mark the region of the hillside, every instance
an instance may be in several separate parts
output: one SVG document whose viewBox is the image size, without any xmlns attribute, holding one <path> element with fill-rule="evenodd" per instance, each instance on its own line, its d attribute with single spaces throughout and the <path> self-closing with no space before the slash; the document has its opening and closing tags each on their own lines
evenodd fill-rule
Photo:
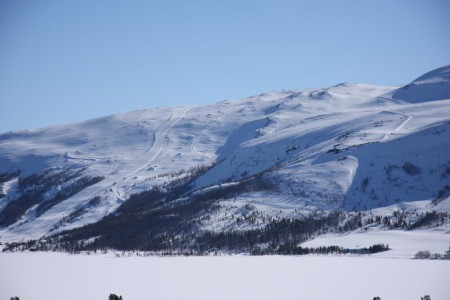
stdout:
<svg viewBox="0 0 450 300">
<path fill-rule="evenodd" d="M 364 84 L 343 83 L 328 88 L 273 92 L 238 100 L 223 101 L 212 105 L 191 107 L 164 107 L 108 116 L 75 124 L 0 134 L 0 241 L 7 242 L 35 239 L 71 230 L 71 239 L 99 241 L 97 246 L 122 248 L 124 242 L 141 249 L 158 249 L 154 241 L 148 245 L 141 242 L 149 232 L 154 231 L 152 237 L 166 235 L 171 239 L 184 234 L 184 240 L 170 243 L 185 249 L 189 234 L 205 232 L 212 235 L 230 232 L 254 232 L 287 221 L 292 225 L 307 218 L 324 221 L 331 230 L 345 230 L 390 228 L 394 222 L 401 228 L 448 224 L 450 203 L 450 65 L 427 73 L 403 87 L 383 87 Z M 430 211 L 436 212 L 436 216 L 417 224 Z M 310 234 L 320 235 L 324 229 L 318 225 Z M 389 217 L 389 223 L 373 221 L 378 217 Z M 132 231 L 137 235 L 133 241 L 124 240 Z M 120 226 L 122 233 L 110 233 Z M 161 242 L 161 250 L 168 245 Z"/>
</svg>

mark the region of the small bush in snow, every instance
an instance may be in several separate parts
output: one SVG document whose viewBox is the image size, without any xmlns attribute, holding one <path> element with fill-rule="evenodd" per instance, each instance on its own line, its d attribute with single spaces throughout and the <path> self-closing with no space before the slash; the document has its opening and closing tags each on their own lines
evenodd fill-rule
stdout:
<svg viewBox="0 0 450 300">
<path fill-rule="evenodd" d="M 413 176 L 418 175 L 422 172 L 421 171 L 420 167 L 417 166 L 407 161 L 403 164 L 402 168 L 406 174 Z"/>
<path fill-rule="evenodd" d="M 434 253 L 431 255 L 431 259 L 442 259 L 443 255 L 439 253 Z"/>
<path fill-rule="evenodd" d="M 369 183 L 369 179 L 370 178 L 366 177 L 361 181 L 361 189 L 364 193 L 365 192 Z"/>
<path fill-rule="evenodd" d="M 419 252 L 415 254 L 415 258 L 418 259 L 428 259 L 432 256 L 431 255 L 430 251 L 426 250 L 424 251 L 419 251 Z"/>
<path fill-rule="evenodd" d="M 247 203 L 248 204 L 245 204 L 244 208 L 247 210 L 254 210 L 255 208 L 255 206 L 251 204 Z"/>
<path fill-rule="evenodd" d="M 449 197 L 450 197 L 450 185 L 447 185 L 438 191 L 438 192 L 433 203 L 436 204 L 444 200 Z"/>
</svg>

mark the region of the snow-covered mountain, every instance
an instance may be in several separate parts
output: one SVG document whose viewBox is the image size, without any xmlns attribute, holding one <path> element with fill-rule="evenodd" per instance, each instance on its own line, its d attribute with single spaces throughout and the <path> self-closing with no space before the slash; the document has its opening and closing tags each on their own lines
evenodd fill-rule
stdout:
<svg viewBox="0 0 450 300">
<path fill-rule="evenodd" d="M 179 180 L 202 168 L 184 193 L 172 205 L 187 199 L 187 195 L 198 195 L 215 189 L 236 185 L 256 176 L 271 188 L 252 189 L 221 198 L 212 211 L 205 212 L 198 226 L 204 231 L 244 230 L 263 226 L 273 219 L 298 218 L 319 212 L 342 211 L 376 211 L 382 214 L 398 210 L 421 212 L 431 210 L 447 212 L 450 208 L 450 66 L 445 66 L 424 75 L 403 87 L 385 87 L 363 84 L 343 83 L 328 88 L 273 92 L 238 100 L 224 101 L 209 106 L 165 107 L 108 116 L 76 124 L 5 133 L 0 135 L 0 241 L 14 241 L 40 237 L 97 222 L 108 214 L 115 213 L 132 195 Z"/>
</svg>

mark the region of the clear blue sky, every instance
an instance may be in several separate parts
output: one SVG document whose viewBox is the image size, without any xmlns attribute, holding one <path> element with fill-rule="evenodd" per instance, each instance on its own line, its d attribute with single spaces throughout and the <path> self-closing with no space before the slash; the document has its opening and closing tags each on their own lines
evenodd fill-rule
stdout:
<svg viewBox="0 0 450 300">
<path fill-rule="evenodd" d="M 450 63 L 450 1 L 445 0 L 289 1 L 212 1 L 60 1 L 31 1 L 0 0 L 0 132 L 69 123 L 109 114 L 159 106 L 214 103 L 221 100 L 240 98 L 273 90 L 330 86 L 345 81 L 389 85 L 406 83 L 428 71 Z"/>
</svg>

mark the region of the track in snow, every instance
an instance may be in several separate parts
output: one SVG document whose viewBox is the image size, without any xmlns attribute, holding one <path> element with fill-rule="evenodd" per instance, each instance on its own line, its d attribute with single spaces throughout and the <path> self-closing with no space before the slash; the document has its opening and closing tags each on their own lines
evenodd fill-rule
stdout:
<svg viewBox="0 0 450 300">
<path fill-rule="evenodd" d="M 178 116 L 174 122 L 169 122 L 173 119 L 174 115 L 172 115 L 169 119 L 163 126 L 164 128 L 160 129 L 155 133 L 155 137 L 154 142 L 152 146 L 147 153 L 151 156 L 149 160 L 140 167 L 135 170 L 127 175 L 124 176 L 121 181 L 125 180 L 137 174 L 148 167 L 157 157 L 161 151 L 163 147 L 163 143 L 162 141 L 166 136 L 169 130 L 175 125 L 182 119 L 183 119 L 187 112 L 191 111 L 191 108 L 187 108 L 179 117 Z M 161 130 L 165 130 L 160 134 L 159 134 Z"/>
<path fill-rule="evenodd" d="M 194 143 L 196 139 L 209 129 L 216 121 L 216 119 L 212 121 L 211 121 L 201 130 L 189 141 L 185 144 L 185 146 L 189 146 L 193 143 Z"/>
<path fill-rule="evenodd" d="M 393 130 L 391 131 L 386 132 L 381 140 L 381 141 L 385 141 L 386 140 L 394 134 L 399 132 L 405 125 L 415 117 L 414 115 L 408 115 L 405 121 L 404 121 L 398 126 Z M 406 116 L 405 114 L 404 116 Z"/>
</svg>

